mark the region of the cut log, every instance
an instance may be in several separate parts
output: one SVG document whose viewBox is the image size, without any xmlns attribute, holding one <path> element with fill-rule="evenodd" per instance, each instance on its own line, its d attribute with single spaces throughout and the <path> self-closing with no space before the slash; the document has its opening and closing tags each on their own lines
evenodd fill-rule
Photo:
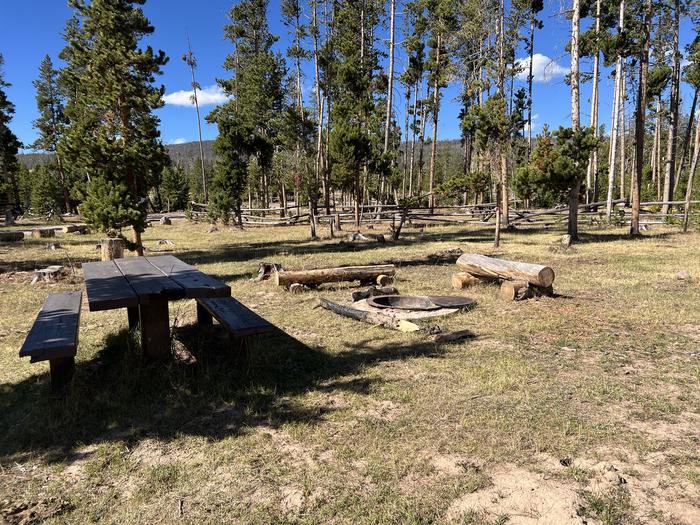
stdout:
<svg viewBox="0 0 700 525">
<path fill-rule="evenodd" d="M 392 265 L 378 265 L 376 266 L 357 266 L 333 268 L 299 271 L 280 271 L 274 272 L 272 279 L 275 286 L 289 286 L 295 283 L 307 285 L 318 285 L 323 283 L 362 280 L 370 280 L 374 282 L 380 275 L 394 276 L 396 268 Z"/>
<path fill-rule="evenodd" d="M 393 287 L 381 287 L 372 286 L 365 290 L 352 292 L 352 298 L 354 302 L 371 297 L 385 295 L 398 295 L 398 290 Z"/>
<path fill-rule="evenodd" d="M 14 242 L 21 241 L 24 237 L 24 233 L 21 231 L 0 231 L 0 242 Z"/>
<path fill-rule="evenodd" d="M 294 283 L 289 286 L 289 291 L 293 294 L 298 294 L 303 293 L 304 289 L 304 285 L 298 283 Z"/>
<path fill-rule="evenodd" d="M 473 285 L 483 282 L 485 280 L 465 272 L 458 272 L 453 274 L 451 280 L 452 288 L 456 290 L 460 290 Z"/>
<path fill-rule="evenodd" d="M 383 287 L 387 286 L 393 282 L 393 278 L 387 275 L 383 274 L 381 275 L 380 275 L 376 278 L 376 282 L 378 286 Z"/>
<path fill-rule="evenodd" d="M 101 260 L 106 261 L 124 257 L 123 256 L 124 248 L 124 242 L 122 239 L 114 238 L 109 238 L 105 239 L 101 239 L 100 245 L 101 249 Z"/>
<path fill-rule="evenodd" d="M 39 229 L 33 229 L 31 233 L 32 238 L 37 239 L 53 237 L 55 237 L 55 230 L 51 229 L 43 229 L 37 228 Z"/>
<path fill-rule="evenodd" d="M 534 297 L 549 296 L 553 296 L 553 291 L 552 287 L 540 287 L 531 284 L 525 281 L 503 281 L 501 285 L 500 294 L 503 299 L 510 301 L 515 300 L 517 301 L 529 299 Z"/>
<path fill-rule="evenodd" d="M 507 280 L 520 281 L 526 281 L 534 285 L 544 288 L 550 287 L 554 281 L 555 275 L 553 269 L 547 266 L 497 259 L 479 254 L 463 254 L 457 261 L 457 266 L 462 270 L 473 275 Z"/>
<path fill-rule="evenodd" d="M 415 324 L 405 320 L 399 320 L 387 315 L 374 312 L 363 311 L 324 299 L 319 299 L 320 306 L 324 308 L 346 317 L 372 324 L 406 332 L 417 331 L 421 328 Z"/>
<path fill-rule="evenodd" d="M 533 295 L 528 282 L 524 281 L 504 281 L 501 285 L 500 294 L 501 298 L 508 301 L 517 300 L 524 300 L 532 297 Z"/>
<path fill-rule="evenodd" d="M 67 225 L 62 227 L 62 232 L 65 233 L 73 233 L 77 232 L 81 233 L 85 233 L 89 230 L 88 229 L 87 225 L 77 225 L 73 224 L 71 225 Z"/>
</svg>

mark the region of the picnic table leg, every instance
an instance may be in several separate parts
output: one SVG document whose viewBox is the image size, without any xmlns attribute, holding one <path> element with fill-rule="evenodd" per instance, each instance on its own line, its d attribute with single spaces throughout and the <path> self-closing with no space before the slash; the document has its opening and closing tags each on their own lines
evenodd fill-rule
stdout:
<svg viewBox="0 0 700 525">
<path fill-rule="evenodd" d="M 171 345 L 168 306 L 168 301 L 164 298 L 151 299 L 147 304 L 139 305 L 142 351 L 145 359 L 156 360 L 165 358 L 170 355 Z"/>
<path fill-rule="evenodd" d="M 75 368 L 75 362 L 74 357 L 65 357 L 61 358 L 54 358 L 49 361 L 50 365 L 51 389 L 54 395 L 60 395 L 65 392 L 73 377 Z"/>
<path fill-rule="evenodd" d="M 213 323 L 213 319 L 211 314 L 197 301 L 197 324 L 201 327 L 211 326 Z"/>
<path fill-rule="evenodd" d="M 127 307 L 128 320 L 129 330 L 133 330 L 137 328 L 139 324 L 139 306 L 133 307 Z"/>
</svg>

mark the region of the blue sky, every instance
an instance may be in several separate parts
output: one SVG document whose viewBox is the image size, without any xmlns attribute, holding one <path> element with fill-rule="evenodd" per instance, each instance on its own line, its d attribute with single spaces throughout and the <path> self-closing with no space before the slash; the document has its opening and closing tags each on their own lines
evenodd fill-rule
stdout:
<svg viewBox="0 0 700 525">
<path fill-rule="evenodd" d="M 157 31 L 143 43 L 164 50 L 171 58 L 158 81 L 166 86 L 166 106 L 158 111 L 163 141 L 167 143 L 190 141 L 197 139 L 196 116 L 193 107 L 177 104 L 188 98 L 181 91 L 190 90 L 189 70 L 180 59 L 186 49 L 188 34 L 198 61 L 197 77 L 205 92 L 200 97 L 212 103 L 202 108 L 204 115 L 222 98 L 216 89 L 216 79 L 228 76 L 221 64 L 232 46 L 223 38 L 223 27 L 233 0 L 203 0 L 194 4 L 185 0 L 149 0 L 143 9 Z M 3 30 L 0 34 L 0 51 L 5 57 L 5 80 L 12 84 L 7 96 L 16 104 L 16 115 L 10 127 L 26 145 L 31 143 L 36 135 L 31 123 L 37 115 L 32 82 L 36 77 L 39 64 L 47 52 L 58 65 L 58 55 L 64 44 L 61 35 L 70 11 L 64 0 L 27 0 L 6 2 L 3 6 Z M 538 133 L 545 122 L 551 126 L 568 125 L 570 121 L 570 103 L 569 88 L 564 82 L 564 75 L 571 64 L 565 49 L 570 33 L 570 23 L 560 14 L 561 0 L 546 0 L 543 14 L 544 28 L 536 35 L 535 52 L 539 55 L 535 63 L 536 76 L 540 81 L 534 85 L 533 132 Z M 438 133 L 439 139 L 459 138 L 458 118 L 459 108 L 454 99 L 458 96 L 458 85 L 451 85 L 445 92 Z M 268 14 L 272 32 L 280 36 L 277 48 L 283 51 L 288 45 L 287 29 L 281 21 L 278 0 L 271 0 Z M 612 103 L 612 84 L 607 78 L 609 71 L 605 69 L 601 86 L 600 121 L 605 124 L 609 122 Z M 582 122 L 587 124 L 589 117 L 590 84 L 582 88 L 581 107 Z M 403 123 L 403 96 L 398 82 L 395 93 L 395 110 L 398 122 Z M 681 35 L 682 48 L 693 38 L 690 21 L 684 20 Z M 306 95 L 310 96 L 313 74 L 310 62 L 306 67 Z M 203 134 L 206 139 L 216 138 L 216 127 L 203 123 Z M 396 58 L 397 75 L 405 67 L 406 59 L 399 51 Z M 683 86 L 684 103 L 687 107 L 692 95 L 688 86 Z M 581 70 L 589 71 L 593 67 L 585 61 Z M 399 18 L 396 25 L 399 36 L 403 25 Z M 522 49 L 517 57 L 525 57 Z"/>
</svg>

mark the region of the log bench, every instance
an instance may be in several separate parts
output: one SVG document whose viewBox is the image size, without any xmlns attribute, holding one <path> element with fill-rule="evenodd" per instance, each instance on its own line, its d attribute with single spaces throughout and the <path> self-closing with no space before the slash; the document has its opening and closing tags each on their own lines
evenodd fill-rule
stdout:
<svg viewBox="0 0 700 525">
<path fill-rule="evenodd" d="M 30 357 L 31 363 L 49 360 L 50 365 L 51 387 L 54 393 L 62 393 L 73 378 L 78 342 L 78 334 L 82 293 L 78 292 L 50 294 L 44 303 L 19 353 L 20 357 Z"/>
<path fill-rule="evenodd" d="M 212 318 L 216 318 L 219 323 L 232 335 L 235 340 L 241 340 L 252 335 L 268 333 L 274 329 L 273 325 L 232 297 L 222 297 L 218 298 L 197 298 L 197 319 L 200 326 L 212 326 Z"/>
</svg>

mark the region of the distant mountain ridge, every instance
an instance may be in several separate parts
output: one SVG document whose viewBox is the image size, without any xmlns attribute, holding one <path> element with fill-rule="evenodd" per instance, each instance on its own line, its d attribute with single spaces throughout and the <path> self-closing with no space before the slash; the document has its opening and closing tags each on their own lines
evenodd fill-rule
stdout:
<svg viewBox="0 0 700 525">
<path fill-rule="evenodd" d="M 173 162 L 182 164 L 186 164 L 199 158 L 199 143 L 196 141 L 179 144 L 170 144 L 166 145 L 169 155 Z M 19 161 L 28 168 L 32 169 L 37 166 L 49 163 L 53 157 L 53 154 L 45 153 L 22 153 L 17 156 Z M 202 142 L 204 157 L 207 161 L 214 159 L 213 146 L 213 140 L 207 140 Z"/>
<path fill-rule="evenodd" d="M 197 141 L 193 141 L 179 144 L 170 144 L 166 145 L 171 160 L 175 163 L 185 165 L 195 162 L 199 159 L 199 146 Z M 32 169 L 38 165 L 49 163 L 54 155 L 46 153 L 24 153 L 18 155 L 18 160 L 29 169 Z M 461 156 L 461 146 L 459 140 L 451 139 L 438 141 L 438 150 L 442 153 L 446 148 L 452 158 Z M 213 140 L 207 140 L 202 142 L 205 161 L 213 161 L 215 157 L 213 150 Z M 426 144 L 425 157 L 426 164 L 429 160 L 429 151 L 430 146 Z M 403 150 L 405 144 L 402 142 L 400 150 Z"/>
</svg>

